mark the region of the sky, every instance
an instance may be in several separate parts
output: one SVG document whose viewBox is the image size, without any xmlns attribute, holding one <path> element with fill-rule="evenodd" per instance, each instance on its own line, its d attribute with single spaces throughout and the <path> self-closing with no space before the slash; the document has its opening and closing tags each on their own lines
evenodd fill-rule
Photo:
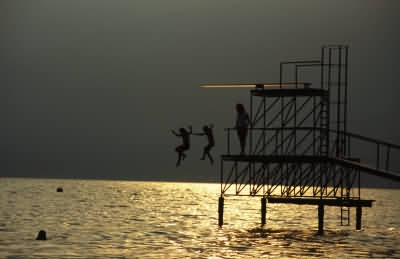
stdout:
<svg viewBox="0 0 400 259">
<path fill-rule="evenodd" d="M 124 1 L 79 0 L 63 1 L 46 0 L 30 1 L 1 0 L 0 5 L 0 73 L 2 126 L 0 130 L 1 174 L 5 176 L 127 179 L 138 180 L 173 180 L 212 181 L 218 179 L 219 167 L 199 160 L 206 139 L 192 136 L 192 147 L 181 167 L 175 169 L 176 155 L 174 149 L 181 141 L 171 134 L 171 130 L 190 125 L 198 132 L 204 124 L 213 123 L 217 145 L 213 152 L 216 158 L 226 150 L 226 137 L 223 129 L 234 125 L 235 116 L 234 105 L 238 102 L 248 105 L 249 95 L 247 90 L 203 89 L 199 87 L 202 83 L 259 82 L 275 82 L 279 80 L 279 61 L 302 59 L 319 59 L 321 46 L 325 44 L 346 44 L 350 45 L 349 68 L 349 131 L 400 144 L 400 123 L 398 119 L 400 90 L 398 83 L 400 52 L 399 16 L 400 2 L 396 0 L 329 1 L 309 0 L 299 1 L 175 0 L 163 1 L 146 0 Z"/>
</svg>

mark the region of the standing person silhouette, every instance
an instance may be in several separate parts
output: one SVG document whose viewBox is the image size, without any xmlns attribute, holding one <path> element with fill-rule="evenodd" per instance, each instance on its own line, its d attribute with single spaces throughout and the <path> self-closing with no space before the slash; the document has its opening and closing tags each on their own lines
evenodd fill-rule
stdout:
<svg viewBox="0 0 400 259">
<path fill-rule="evenodd" d="M 183 152 L 190 149 L 190 136 L 192 133 L 192 128 L 193 127 L 189 126 L 189 131 L 188 131 L 184 128 L 180 128 L 179 130 L 180 134 L 175 132 L 176 131 L 172 130 L 171 131 L 175 136 L 183 138 L 182 139 L 182 145 L 177 146 L 175 149 L 175 150 L 178 154 L 178 159 L 176 165 L 177 168 L 180 164 L 182 159 L 184 160 L 186 158 L 186 154 Z"/>
<path fill-rule="evenodd" d="M 212 165 L 214 161 L 212 155 L 211 157 L 210 151 L 215 145 L 215 143 L 212 129 L 214 125 L 210 124 L 210 126 L 205 125 L 204 127 L 203 125 L 203 133 L 193 133 L 193 135 L 202 136 L 206 136 L 208 141 L 208 144 L 204 147 L 203 152 L 201 159 L 201 160 L 205 160 L 205 158 L 206 154 Z"/>
<path fill-rule="evenodd" d="M 246 140 L 248 132 L 248 127 L 250 123 L 249 115 L 248 114 L 245 109 L 243 105 L 243 104 L 238 103 L 240 104 L 236 104 L 236 109 L 237 113 L 236 122 L 235 128 L 236 128 L 240 144 L 240 148 L 241 150 L 240 155 L 244 155 L 245 153 Z"/>
</svg>

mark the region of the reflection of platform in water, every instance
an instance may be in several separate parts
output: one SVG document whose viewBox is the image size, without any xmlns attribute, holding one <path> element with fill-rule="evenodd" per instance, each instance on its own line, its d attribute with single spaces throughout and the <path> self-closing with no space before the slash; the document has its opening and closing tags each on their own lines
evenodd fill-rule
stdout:
<svg viewBox="0 0 400 259">
<path fill-rule="evenodd" d="M 372 207 L 373 200 L 361 200 L 361 172 L 400 181 L 400 174 L 393 170 L 393 150 L 400 150 L 400 146 L 364 137 L 347 131 L 348 46 L 336 45 L 322 47 L 321 60 L 284 62 L 280 64 L 280 83 L 204 84 L 202 88 L 248 88 L 250 92 L 250 127 L 248 133 L 248 152 L 244 155 L 235 154 L 232 150 L 231 135 L 235 129 L 227 129 L 227 152 L 221 156 L 221 196 L 219 200 L 219 226 L 223 224 L 224 197 L 235 196 L 246 196 L 261 197 L 261 223 L 266 224 L 266 203 L 281 203 L 318 206 L 318 232 L 323 233 L 324 206 L 333 206 L 340 207 L 340 223 L 350 225 L 350 208 L 356 207 L 356 228 L 361 229 L 362 207 Z M 361 142 L 374 146 L 371 150 L 375 152 L 376 162 L 374 166 L 358 154 L 354 154 L 355 144 Z M 314 72 L 309 81 L 301 72 L 305 68 L 311 68 Z M 287 67 L 291 68 L 288 79 Z"/>
</svg>

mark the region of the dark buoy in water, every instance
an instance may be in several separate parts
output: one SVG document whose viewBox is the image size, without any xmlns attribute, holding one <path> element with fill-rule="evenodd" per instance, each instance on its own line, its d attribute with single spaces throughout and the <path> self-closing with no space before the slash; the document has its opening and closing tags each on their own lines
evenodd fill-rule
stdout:
<svg viewBox="0 0 400 259">
<path fill-rule="evenodd" d="M 44 230 L 40 230 L 36 239 L 37 240 L 46 240 L 46 232 Z"/>
<path fill-rule="evenodd" d="M 63 188 L 59 187 L 57 188 L 57 192 L 63 192 Z"/>
</svg>

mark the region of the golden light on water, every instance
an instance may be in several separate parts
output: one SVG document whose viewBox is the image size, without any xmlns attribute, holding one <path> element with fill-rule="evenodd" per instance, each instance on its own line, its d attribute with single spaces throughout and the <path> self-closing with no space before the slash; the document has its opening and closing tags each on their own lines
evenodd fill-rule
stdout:
<svg viewBox="0 0 400 259">
<path fill-rule="evenodd" d="M 326 234 L 322 237 L 315 235 L 318 223 L 316 206 L 309 206 L 267 203 L 266 226 L 260 226 L 260 197 L 236 196 L 225 196 L 223 227 L 218 227 L 218 199 L 220 195 L 220 183 L 210 183 L 149 182 L 46 179 L 1 179 L 0 186 L 3 193 L 8 195 L 8 199 L 0 199 L 1 210 L 0 225 L 2 236 L 0 243 L 0 258 L 6 258 L 16 253 L 22 257 L 59 258 L 67 256 L 77 258 L 166 258 L 208 258 L 298 258 L 339 258 L 375 256 L 379 258 L 399 258 L 398 241 L 399 190 L 390 190 L 362 189 L 365 196 L 387 201 L 378 207 L 369 208 L 363 215 L 366 225 L 362 232 L 354 232 L 354 224 L 350 226 L 338 226 L 338 208 L 326 206 L 325 211 Z M 48 233 L 48 240 L 44 242 L 33 242 L 37 231 L 42 228 Z M 56 186 L 62 186 L 65 192 L 59 193 L 55 192 Z M 235 186 L 232 186 L 229 193 L 235 194 Z M 282 192 L 278 186 L 277 195 Z"/>
</svg>

